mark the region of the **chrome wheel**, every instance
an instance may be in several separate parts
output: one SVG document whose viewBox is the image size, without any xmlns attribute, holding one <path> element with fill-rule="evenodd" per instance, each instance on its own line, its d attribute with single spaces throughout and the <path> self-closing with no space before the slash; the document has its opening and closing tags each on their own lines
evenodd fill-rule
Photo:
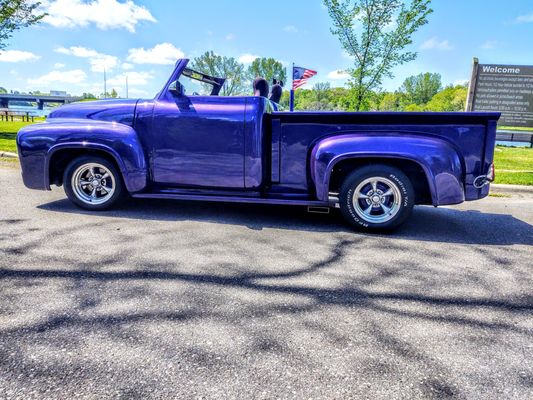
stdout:
<svg viewBox="0 0 533 400">
<path fill-rule="evenodd" d="M 367 222 L 371 223 L 380 224 L 385 223 L 393 219 L 398 213 L 401 207 L 402 197 L 400 189 L 393 181 L 383 177 L 371 177 L 361 182 L 356 188 L 354 192 L 352 201 L 354 209 L 358 216 Z"/>
<path fill-rule="evenodd" d="M 115 178 L 108 168 L 101 164 L 97 163 L 86 163 L 77 168 L 72 175 L 71 183 L 72 189 L 76 197 L 81 201 L 87 204 L 97 205 L 105 203 L 112 198 L 116 188 Z"/>
</svg>

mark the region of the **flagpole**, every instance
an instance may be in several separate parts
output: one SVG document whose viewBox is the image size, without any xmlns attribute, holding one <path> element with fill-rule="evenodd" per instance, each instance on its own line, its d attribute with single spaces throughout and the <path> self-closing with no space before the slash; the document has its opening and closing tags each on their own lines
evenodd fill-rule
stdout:
<svg viewBox="0 0 533 400">
<path fill-rule="evenodd" d="M 292 82 L 290 94 L 290 111 L 293 112 L 294 110 L 295 99 L 294 80 L 294 68 L 295 64 L 293 62 L 292 67 Z"/>
</svg>

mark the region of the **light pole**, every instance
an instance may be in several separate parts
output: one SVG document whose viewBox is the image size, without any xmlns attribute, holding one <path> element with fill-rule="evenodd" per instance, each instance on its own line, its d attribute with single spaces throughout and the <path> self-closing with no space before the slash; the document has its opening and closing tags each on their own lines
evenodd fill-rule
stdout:
<svg viewBox="0 0 533 400">
<path fill-rule="evenodd" d="M 107 96 L 107 85 L 106 74 L 106 70 L 104 66 L 104 98 L 108 97 Z"/>
</svg>

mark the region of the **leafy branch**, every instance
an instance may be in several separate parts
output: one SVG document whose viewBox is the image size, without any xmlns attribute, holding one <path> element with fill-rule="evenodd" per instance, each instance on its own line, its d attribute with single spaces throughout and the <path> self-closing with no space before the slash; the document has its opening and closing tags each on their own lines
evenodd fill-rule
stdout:
<svg viewBox="0 0 533 400">
<path fill-rule="evenodd" d="M 370 97 L 375 90 L 379 89 L 385 77 L 393 77 L 393 69 L 397 66 L 412 61 L 417 57 L 417 53 L 405 50 L 412 44 L 412 36 L 419 28 L 428 22 L 428 16 L 432 11 L 430 7 L 431 0 L 411 0 L 407 6 L 403 0 L 324 0 L 332 21 L 331 32 L 338 37 L 341 44 L 348 55 L 354 58 L 354 67 L 348 70 L 351 77 L 350 84 L 353 94 L 350 107 L 356 111 L 360 111 L 368 107 Z"/>
</svg>

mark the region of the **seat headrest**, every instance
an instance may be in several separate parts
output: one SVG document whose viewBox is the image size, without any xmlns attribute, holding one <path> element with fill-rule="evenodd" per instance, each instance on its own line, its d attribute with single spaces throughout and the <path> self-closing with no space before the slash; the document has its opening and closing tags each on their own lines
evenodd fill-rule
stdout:
<svg viewBox="0 0 533 400">
<path fill-rule="evenodd" d="M 268 98 L 269 91 L 269 87 L 268 83 L 265 78 L 257 77 L 253 82 L 254 96 L 259 96 Z"/>
<path fill-rule="evenodd" d="M 283 93 L 283 83 L 282 81 L 278 81 L 274 78 L 269 100 L 270 100 L 275 103 L 279 104 L 280 101 Z"/>
</svg>

